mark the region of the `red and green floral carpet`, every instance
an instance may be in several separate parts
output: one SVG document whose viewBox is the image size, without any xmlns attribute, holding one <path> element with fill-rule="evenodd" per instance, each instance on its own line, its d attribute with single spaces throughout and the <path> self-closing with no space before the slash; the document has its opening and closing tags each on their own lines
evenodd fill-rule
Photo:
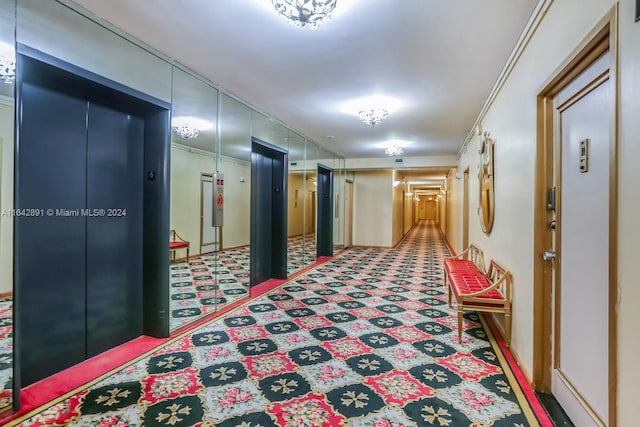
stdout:
<svg viewBox="0 0 640 427">
<path fill-rule="evenodd" d="M 11 297 L 0 298 L 0 408 L 6 407 L 11 397 L 12 392 L 13 340 L 13 306 Z"/>
<path fill-rule="evenodd" d="M 455 312 L 448 307 L 442 281 L 442 259 L 449 252 L 434 225 L 420 223 L 397 249 L 353 249 L 246 304 L 226 315 L 194 330 L 180 334 L 167 345 L 103 377 L 96 382 L 22 420 L 22 426 L 60 425 L 79 426 L 222 426 L 264 427 L 271 426 L 362 426 L 385 427 L 418 426 L 524 426 L 539 425 L 492 337 L 477 314 L 466 315 L 463 344 L 458 344 Z"/>
<path fill-rule="evenodd" d="M 190 259 L 189 264 L 185 261 L 174 264 L 170 267 L 170 330 L 175 330 L 216 311 L 240 299 L 248 296 L 250 255 L 248 246 L 239 248 L 223 250 L 219 252 L 199 256 Z M 316 253 L 315 234 L 288 238 L 287 263 L 288 274 L 291 275 L 316 262 Z"/>
</svg>

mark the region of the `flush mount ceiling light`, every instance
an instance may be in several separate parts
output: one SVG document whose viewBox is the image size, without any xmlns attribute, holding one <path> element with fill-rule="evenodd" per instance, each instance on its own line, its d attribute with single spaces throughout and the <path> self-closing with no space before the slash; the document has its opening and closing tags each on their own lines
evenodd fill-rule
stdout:
<svg viewBox="0 0 640 427">
<path fill-rule="evenodd" d="M 390 156 L 399 156 L 403 153 L 403 149 L 400 146 L 396 145 L 390 145 L 385 149 L 385 153 Z"/>
<path fill-rule="evenodd" d="M 0 78 L 4 83 L 11 84 L 15 81 L 15 51 L 12 46 L 3 42 L 0 42 Z"/>
<path fill-rule="evenodd" d="M 330 19 L 333 12 L 336 6 L 337 0 L 272 0 L 275 10 L 281 15 L 288 19 L 291 23 L 304 28 L 316 28 L 322 23 Z"/>
<path fill-rule="evenodd" d="M 383 95 L 376 94 L 370 96 L 359 98 L 343 103 L 339 108 L 344 112 L 348 114 L 357 115 L 363 123 L 373 126 L 377 125 L 392 113 L 397 110 L 402 106 L 402 102 L 395 98 Z"/>
<path fill-rule="evenodd" d="M 392 139 L 375 145 L 378 148 L 384 149 L 384 151 L 387 155 L 396 157 L 402 155 L 404 151 L 404 147 L 411 146 L 413 142 L 400 139 Z M 412 181 L 408 184 L 413 184 L 414 182 Z"/>
<path fill-rule="evenodd" d="M 388 110 L 381 108 L 374 108 L 366 110 L 362 110 L 358 112 L 359 117 L 362 122 L 369 125 L 374 126 L 378 125 L 379 123 L 389 115 Z"/>
<path fill-rule="evenodd" d="M 172 121 L 172 128 L 175 133 L 182 138 L 187 139 L 193 139 L 199 136 L 200 131 L 209 129 L 213 126 L 210 122 L 192 117 L 175 117 Z"/>
</svg>

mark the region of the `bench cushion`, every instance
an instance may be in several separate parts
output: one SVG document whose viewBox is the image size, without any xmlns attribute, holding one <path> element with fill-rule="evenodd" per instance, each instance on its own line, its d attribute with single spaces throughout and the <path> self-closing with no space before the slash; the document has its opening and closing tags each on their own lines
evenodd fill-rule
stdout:
<svg viewBox="0 0 640 427">
<path fill-rule="evenodd" d="M 492 285 L 487 278 L 476 270 L 475 272 L 469 271 L 454 271 L 449 274 L 449 278 L 452 291 L 456 298 L 460 295 L 466 295 L 481 291 L 488 288 Z M 495 289 L 487 293 L 476 297 L 491 300 L 499 300 L 504 301 L 504 296 L 497 290 Z"/>
<path fill-rule="evenodd" d="M 472 261 L 463 259 L 449 258 L 445 258 L 444 263 L 445 271 L 449 272 L 460 271 L 478 271 L 477 267 Z"/>
<path fill-rule="evenodd" d="M 174 242 L 170 242 L 170 249 L 174 249 L 185 248 L 189 247 L 189 242 L 185 242 L 173 241 Z"/>
</svg>

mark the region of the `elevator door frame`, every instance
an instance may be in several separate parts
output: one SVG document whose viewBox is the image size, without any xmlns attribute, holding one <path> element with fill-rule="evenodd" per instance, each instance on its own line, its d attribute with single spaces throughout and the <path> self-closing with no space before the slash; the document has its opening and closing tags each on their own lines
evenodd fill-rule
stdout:
<svg viewBox="0 0 640 427">
<path fill-rule="evenodd" d="M 333 256 L 333 169 L 320 164 L 318 164 L 317 175 L 317 228 L 316 232 L 317 246 L 317 256 Z"/>
<path fill-rule="evenodd" d="M 22 123 L 20 110 L 22 85 L 26 82 L 51 89 L 142 118 L 144 122 L 144 136 L 142 190 L 142 284 L 143 303 L 142 322 L 142 334 L 157 337 L 169 337 L 169 282 L 168 278 L 169 256 L 168 245 L 169 235 L 169 194 L 170 104 L 21 44 L 17 44 L 16 124 L 15 155 L 16 174 L 14 200 L 16 209 L 22 207 L 20 194 L 23 183 L 19 180 L 21 147 L 20 138 Z M 22 385 L 20 376 L 21 328 L 20 306 L 23 291 L 20 285 L 23 273 L 19 254 L 23 249 L 19 240 L 14 238 L 14 303 L 15 307 L 14 366 L 14 410 L 19 408 L 19 391 Z M 13 228 L 16 235 L 25 225 L 17 217 Z"/>
<path fill-rule="evenodd" d="M 288 168 L 288 151 L 252 136 L 251 173 L 250 259 L 250 286 L 254 286 L 269 279 L 287 279 L 287 234 Z M 267 159 L 271 161 L 270 165 L 262 165 L 262 159 Z"/>
</svg>

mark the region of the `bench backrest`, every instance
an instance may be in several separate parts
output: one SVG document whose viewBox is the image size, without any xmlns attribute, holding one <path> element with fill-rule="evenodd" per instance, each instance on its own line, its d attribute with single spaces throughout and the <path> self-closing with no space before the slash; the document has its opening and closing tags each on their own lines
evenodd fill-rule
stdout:
<svg viewBox="0 0 640 427">
<path fill-rule="evenodd" d="M 177 242 L 175 241 L 181 242 L 185 242 L 186 244 L 186 240 L 180 237 L 175 230 L 176 229 L 171 229 L 170 232 L 170 242 Z"/>
<path fill-rule="evenodd" d="M 491 260 L 490 263 L 489 268 L 485 274 L 485 275 L 490 282 L 494 284 L 499 281 L 501 281 L 498 287 L 498 289 L 505 297 L 507 301 L 511 301 L 511 284 L 512 278 L 510 272 L 503 267 L 494 260 Z"/>
<path fill-rule="evenodd" d="M 485 272 L 484 257 L 483 250 L 472 244 L 464 251 L 465 253 L 463 258 L 468 260 L 474 263 L 479 270 L 484 273 Z"/>
</svg>

